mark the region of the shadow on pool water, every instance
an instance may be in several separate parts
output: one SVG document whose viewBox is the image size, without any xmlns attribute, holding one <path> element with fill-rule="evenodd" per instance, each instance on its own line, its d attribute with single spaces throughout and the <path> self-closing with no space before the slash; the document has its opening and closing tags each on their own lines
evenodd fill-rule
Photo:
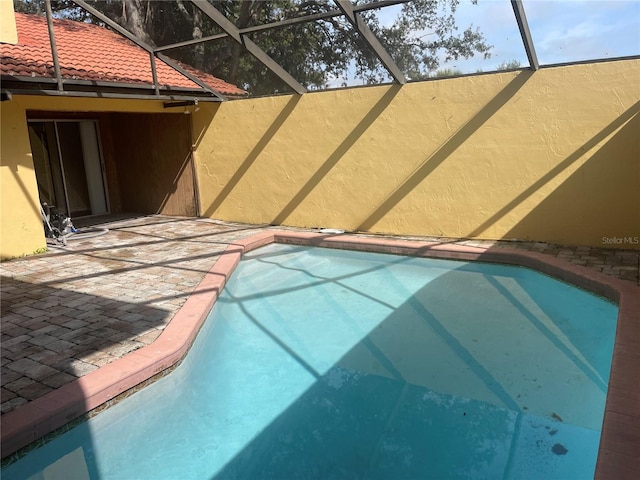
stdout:
<svg viewBox="0 0 640 480">
<path fill-rule="evenodd" d="M 168 376 L 52 442 L 2 473 L 9 478 L 25 478 L 43 471 L 69 472 L 72 467 L 93 479 L 138 478 L 321 478 L 593 478 L 615 329 L 616 307 L 594 296 L 524 268 L 360 253 L 352 263 L 349 252 L 275 245 L 252 253 L 240 264 L 183 364 Z M 311 274 L 299 263 L 305 254 L 311 252 Z M 575 298 L 567 298 L 567 291 L 577 292 Z"/>
</svg>

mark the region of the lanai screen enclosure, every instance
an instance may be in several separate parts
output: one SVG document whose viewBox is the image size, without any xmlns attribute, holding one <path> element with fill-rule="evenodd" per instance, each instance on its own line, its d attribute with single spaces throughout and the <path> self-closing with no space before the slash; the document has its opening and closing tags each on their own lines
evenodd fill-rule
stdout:
<svg viewBox="0 0 640 480">
<path fill-rule="evenodd" d="M 345 0 L 244 2 L 194 0 L 163 2 L 58 0 L 24 0 L 16 2 L 17 11 L 46 15 L 50 33 L 52 71 L 37 77 L 25 78 L 15 74 L 3 77 L 3 97 L 20 92 L 89 96 L 122 95 L 140 98 L 166 98 L 175 101 L 166 106 L 183 106 L 196 101 L 223 101 L 228 98 L 198 74 L 206 72 L 244 88 L 249 95 L 297 93 L 349 86 L 394 83 L 398 84 L 438 77 L 522 68 L 537 70 L 540 66 L 596 59 L 608 59 L 637 55 L 637 3 L 628 1 L 608 2 L 590 2 L 590 9 L 578 10 L 574 2 L 498 1 L 440 1 L 394 0 L 353 1 Z M 53 18 L 65 18 L 97 24 L 113 30 L 148 52 L 152 83 L 144 86 L 87 81 L 66 73 L 58 55 Z M 167 90 L 157 76 L 159 62 L 170 66 L 194 82 L 191 92 Z M 529 25 L 525 11 L 529 6 L 534 14 L 533 29 Z M 614 45 L 606 33 L 615 29 L 620 38 Z M 587 38 L 591 39 L 588 48 L 576 48 Z M 539 59 L 535 40 L 540 41 L 542 54 Z M 564 28 L 565 35 L 544 25 Z M 617 9 L 617 18 L 609 15 Z"/>
</svg>

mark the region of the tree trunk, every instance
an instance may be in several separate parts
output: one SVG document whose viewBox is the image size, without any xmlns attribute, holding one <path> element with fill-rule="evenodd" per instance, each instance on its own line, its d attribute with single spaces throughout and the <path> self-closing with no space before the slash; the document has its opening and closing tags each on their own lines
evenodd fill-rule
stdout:
<svg viewBox="0 0 640 480">
<path fill-rule="evenodd" d="M 231 48 L 231 64 L 229 70 L 229 78 L 226 80 L 234 84 L 238 81 L 237 80 L 240 56 L 243 49 L 241 45 L 237 43 L 234 43 Z M 253 1 L 241 1 L 241 6 L 236 26 L 240 29 L 247 27 L 249 25 L 252 15 L 251 16 L 252 7 L 255 2 Z"/>
<path fill-rule="evenodd" d="M 140 40 L 152 46 L 156 46 L 147 31 L 144 19 L 143 9 L 141 4 L 141 0 L 123 0 L 123 22 L 126 29 L 133 34 Z"/>
<path fill-rule="evenodd" d="M 202 28 L 202 16 L 201 12 L 198 8 L 194 8 L 192 38 L 195 39 L 200 39 L 203 37 Z M 193 59 L 194 63 L 194 67 L 200 70 L 204 70 L 204 63 L 205 43 L 199 43 L 195 45 Z"/>
</svg>

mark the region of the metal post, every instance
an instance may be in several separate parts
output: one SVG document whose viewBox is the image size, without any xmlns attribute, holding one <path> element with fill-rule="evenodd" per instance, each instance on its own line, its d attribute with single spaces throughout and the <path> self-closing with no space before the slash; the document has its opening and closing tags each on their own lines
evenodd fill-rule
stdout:
<svg viewBox="0 0 640 480">
<path fill-rule="evenodd" d="M 350 0 L 335 0 L 336 4 L 358 33 L 370 47 L 387 70 L 399 84 L 405 84 L 406 82 L 404 75 L 387 51 L 366 24 L 359 13 L 355 12 L 352 4 Z"/>
<path fill-rule="evenodd" d="M 269 23 L 242 28 L 238 30 L 240 34 L 245 34 L 282 28 L 298 24 L 327 19 L 343 15 L 343 12 L 339 10 L 331 10 L 331 11 L 307 15 Z M 163 51 L 175 48 L 223 39 L 230 36 L 227 32 L 221 33 L 205 37 L 165 45 L 155 48 L 155 52 Z M 354 12 L 366 11 L 374 9 L 406 3 L 413 0 L 380 0 L 375 2 L 357 5 L 353 5 Z"/>
<path fill-rule="evenodd" d="M 154 53 L 149 51 L 152 74 L 153 83 L 155 92 L 156 95 L 160 95 L 160 92 L 156 66 L 155 57 Z"/>
<path fill-rule="evenodd" d="M 237 42 L 247 50 L 264 65 L 276 75 L 298 94 L 306 93 L 306 89 L 265 52 L 257 45 L 247 37 L 241 34 L 238 28 L 213 6 L 205 0 L 192 0 L 192 3 L 196 6 L 208 17 L 212 20 Z"/>
<path fill-rule="evenodd" d="M 539 69 L 539 64 L 532 39 L 525 13 L 521 0 L 511 0 L 511 2 L 520 32 L 531 69 L 535 71 Z"/>
<path fill-rule="evenodd" d="M 55 121 L 53 121 L 54 130 L 54 134 L 56 139 L 57 156 L 60 167 L 63 186 L 64 199 L 66 210 L 67 217 L 71 217 L 71 213 L 69 199 L 68 191 L 64 167 L 64 163 L 60 141 L 60 137 L 58 127 L 58 123 Z"/>
<path fill-rule="evenodd" d="M 53 57 L 54 70 L 57 82 L 57 87 L 59 91 L 63 91 L 63 84 L 59 62 L 59 59 L 57 51 L 55 36 L 53 22 L 52 12 L 50 0 L 45 0 L 46 14 L 52 57 Z"/>
<path fill-rule="evenodd" d="M 141 40 L 105 15 L 88 4 L 83 0 L 70 0 L 99 19 L 122 35 L 130 40 L 143 49 L 152 54 L 154 53 L 154 49 Z M 227 99 L 214 89 L 207 85 L 199 79 L 184 70 L 179 70 L 173 62 L 168 62 L 158 55 L 158 57 L 166 63 L 172 68 L 188 78 L 208 92 L 211 93 L 223 101 Z"/>
</svg>

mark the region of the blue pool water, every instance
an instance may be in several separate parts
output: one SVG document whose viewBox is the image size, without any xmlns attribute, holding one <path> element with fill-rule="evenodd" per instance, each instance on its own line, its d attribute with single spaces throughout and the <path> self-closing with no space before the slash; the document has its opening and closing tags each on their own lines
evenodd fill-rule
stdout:
<svg viewBox="0 0 640 480">
<path fill-rule="evenodd" d="M 172 373 L 2 470 L 2 479 L 268 479 L 398 479 L 403 478 L 574 479 L 593 478 L 612 353 L 618 307 L 595 296 L 525 268 L 291 246 L 273 244 L 249 253 L 238 266 L 184 362 Z"/>
</svg>

